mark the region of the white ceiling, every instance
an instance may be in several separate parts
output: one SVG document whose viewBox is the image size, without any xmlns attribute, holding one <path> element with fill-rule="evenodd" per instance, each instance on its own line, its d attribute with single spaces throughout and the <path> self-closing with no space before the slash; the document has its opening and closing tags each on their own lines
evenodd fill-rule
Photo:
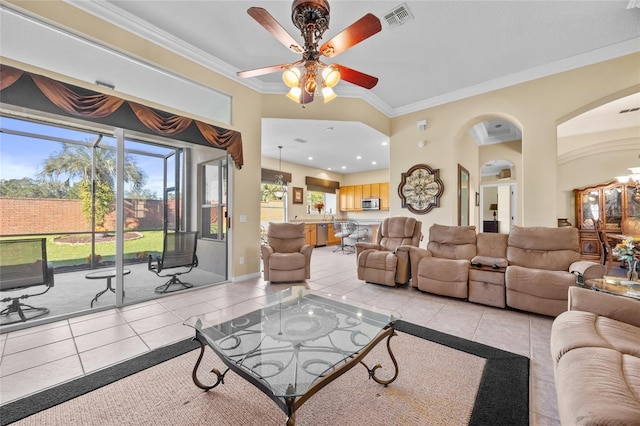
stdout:
<svg viewBox="0 0 640 426">
<path fill-rule="evenodd" d="M 586 1 L 404 1 L 414 19 L 396 28 L 389 28 L 384 19 L 384 14 L 403 3 L 399 1 L 354 1 L 332 0 L 330 27 L 324 37 L 326 41 L 367 13 L 372 13 L 381 19 L 384 30 L 327 62 L 341 64 L 380 78 L 378 85 L 369 91 L 341 81 L 335 89 L 338 96 L 361 97 L 391 117 L 634 52 L 640 51 L 640 8 L 627 9 L 628 0 Z M 170 0 L 160 1 L 104 0 L 98 1 L 66 0 L 71 4 L 100 16 L 113 23 L 197 61 L 233 79 L 237 71 L 295 61 L 300 59 L 277 41 L 245 12 L 250 5 L 264 7 L 298 41 L 301 36 L 290 20 L 292 1 L 198 1 Z M 263 155 L 278 158 L 278 145 L 283 145 L 282 160 L 347 173 L 388 167 L 388 157 L 377 158 L 385 153 L 375 151 L 385 138 L 365 126 L 352 124 L 352 129 L 343 128 L 342 123 L 328 122 L 313 123 L 305 120 L 263 120 Z M 280 73 L 238 81 L 264 93 L 286 93 Z M 306 139 L 308 143 L 295 142 L 296 138 Z M 326 127 L 334 127 L 334 132 L 327 132 Z"/>
</svg>

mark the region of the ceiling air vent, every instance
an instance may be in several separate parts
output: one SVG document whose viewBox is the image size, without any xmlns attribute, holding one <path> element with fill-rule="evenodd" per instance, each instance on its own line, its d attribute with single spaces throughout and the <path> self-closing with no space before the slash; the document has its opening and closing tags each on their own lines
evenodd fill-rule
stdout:
<svg viewBox="0 0 640 426">
<path fill-rule="evenodd" d="M 621 114 L 625 113 L 634 112 L 640 110 L 640 107 L 634 107 L 636 108 L 625 109 L 618 112 Z"/>
<path fill-rule="evenodd" d="M 292 139 L 296 142 L 301 143 L 307 143 L 308 141 L 304 139 L 300 138 L 299 138 Z"/>
<path fill-rule="evenodd" d="M 405 3 L 403 3 L 383 15 L 389 27 L 397 27 L 413 19 L 412 15 Z"/>
</svg>

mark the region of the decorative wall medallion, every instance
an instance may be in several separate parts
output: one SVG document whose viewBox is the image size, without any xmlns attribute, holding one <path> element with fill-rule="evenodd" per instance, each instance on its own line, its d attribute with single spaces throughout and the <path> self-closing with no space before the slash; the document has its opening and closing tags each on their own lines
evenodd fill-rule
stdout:
<svg viewBox="0 0 640 426">
<path fill-rule="evenodd" d="M 439 177 L 439 169 L 432 169 L 428 166 L 423 164 L 419 164 L 412 167 L 405 173 L 401 173 L 401 182 L 398 188 L 398 194 L 402 201 L 402 207 L 407 208 L 412 212 L 416 214 L 425 214 L 435 207 L 439 207 L 439 199 L 442 194 L 444 187 L 443 183 Z"/>
</svg>

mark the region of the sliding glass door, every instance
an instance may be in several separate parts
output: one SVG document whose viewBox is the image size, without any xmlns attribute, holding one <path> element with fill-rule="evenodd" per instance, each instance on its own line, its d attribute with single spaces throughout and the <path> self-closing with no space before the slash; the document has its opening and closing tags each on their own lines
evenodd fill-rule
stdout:
<svg viewBox="0 0 640 426">
<path fill-rule="evenodd" d="M 50 118 L 46 121 L 3 115 L 0 119 L 2 138 L 0 145 L 0 238 L 6 240 L 43 237 L 47 240 L 47 259 L 54 268 L 55 286 L 35 302 L 50 309 L 50 314 L 26 325 L 31 325 L 92 310 L 127 304 L 162 296 L 154 290 L 169 278 L 158 276 L 148 268 L 150 258 L 162 257 L 166 234 L 189 230 L 189 217 L 194 214 L 185 201 L 188 177 L 196 174 L 187 163 L 189 149 L 185 143 L 163 139 L 141 138 L 120 129 L 108 129 L 76 123 L 63 125 Z M 217 176 L 216 203 L 211 207 L 217 222 L 209 227 L 205 238 L 222 244 L 224 253 L 215 255 L 226 260 L 226 158 L 213 167 Z M 205 244 L 201 258 L 205 268 L 197 268 L 185 276 L 195 287 L 226 280 L 226 262 L 221 269 L 213 266 L 217 261 L 209 261 L 212 248 Z M 201 147 L 207 156 L 219 151 Z M 0 316 L 0 325 L 9 320 Z"/>
</svg>

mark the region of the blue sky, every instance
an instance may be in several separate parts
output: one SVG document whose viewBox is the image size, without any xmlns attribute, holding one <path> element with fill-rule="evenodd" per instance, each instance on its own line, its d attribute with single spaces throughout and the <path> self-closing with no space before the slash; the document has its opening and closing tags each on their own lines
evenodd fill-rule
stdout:
<svg viewBox="0 0 640 426">
<path fill-rule="evenodd" d="M 42 169 L 47 157 L 63 148 L 61 143 L 35 138 L 9 134 L 2 132 L 0 136 L 0 179 L 20 179 L 25 177 L 34 179 Z M 5 117 L 0 117 L 0 128 L 38 134 L 46 134 L 54 137 L 85 142 L 95 140 L 96 135 L 91 133 L 17 120 Z M 156 193 L 157 197 L 162 197 L 163 187 L 163 171 L 161 159 L 139 155 L 133 155 L 136 163 L 145 173 L 147 180 L 144 188 Z M 151 145 L 132 142 L 127 142 L 127 146 L 133 146 L 137 149 L 143 147 L 146 152 L 165 153 L 169 150 Z M 115 146 L 115 137 L 104 137 L 101 143 L 107 143 Z"/>
</svg>

